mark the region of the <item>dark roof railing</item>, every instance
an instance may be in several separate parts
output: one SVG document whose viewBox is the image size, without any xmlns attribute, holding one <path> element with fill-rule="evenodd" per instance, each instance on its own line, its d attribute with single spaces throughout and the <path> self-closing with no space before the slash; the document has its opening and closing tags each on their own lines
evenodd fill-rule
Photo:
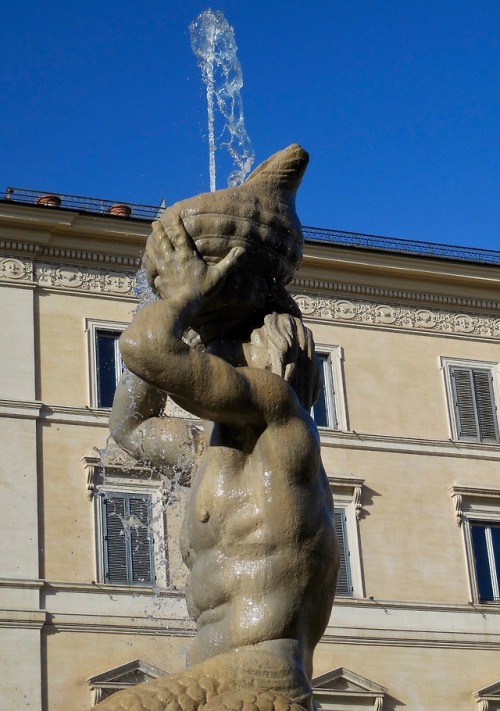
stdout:
<svg viewBox="0 0 500 711">
<path fill-rule="evenodd" d="M 396 252 L 405 254 L 495 265 L 500 263 L 500 251 L 403 239 L 328 229 L 303 226 L 304 238 L 308 240 L 356 248 Z M 129 203 L 125 204 L 117 201 L 46 192 L 22 188 L 8 187 L 4 195 L 4 201 L 35 205 L 43 209 L 52 209 L 56 206 L 65 209 L 109 216 L 118 216 L 122 219 L 135 219 L 149 221 L 157 219 L 166 207 Z M 128 208 L 131 212 L 123 211 L 118 208 Z M 55 201 L 47 200 L 56 197 Z"/>
<path fill-rule="evenodd" d="M 164 208 L 141 204 L 125 203 L 121 201 L 86 197 L 56 193 L 52 193 L 22 188 L 8 187 L 4 194 L 4 200 L 20 203 L 35 205 L 42 207 L 51 207 L 42 201 L 46 197 L 54 197 L 60 200 L 59 208 L 104 215 L 115 215 L 119 213 L 110 212 L 114 206 L 125 205 L 132 210 L 128 217 L 146 220 L 153 220 L 160 215 Z"/>
<path fill-rule="evenodd" d="M 303 226 L 304 238 L 318 242 L 332 243 L 344 246 L 372 249 L 424 256 L 456 260 L 495 264 L 500 264 L 500 251 L 468 247 L 389 237 Z"/>
</svg>

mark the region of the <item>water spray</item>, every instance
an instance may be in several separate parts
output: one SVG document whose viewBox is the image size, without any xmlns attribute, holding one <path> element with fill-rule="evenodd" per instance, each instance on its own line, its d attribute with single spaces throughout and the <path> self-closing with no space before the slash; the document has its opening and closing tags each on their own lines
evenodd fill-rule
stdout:
<svg viewBox="0 0 500 711">
<path fill-rule="evenodd" d="M 226 148 L 235 166 L 228 178 L 228 185 L 232 187 L 241 184 L 251 169 L 255 156 L 254 150 L 245 128 L 241 90 L 243 83 L 241 64 L 238 59 L 233 27 L 229 25 L 222 12 L 208 9 L 203 12 L 190 24 L 191 44 L 202 73 L 202 79 L 206 86 L 208 122 L 210 192 L 216 191 L 216 175 L 215 154 L 217 146 Z M 215 108 L 219 111 L 224 121 L 224 126 L 219 137 L 215 137 Z"/>
</svg>

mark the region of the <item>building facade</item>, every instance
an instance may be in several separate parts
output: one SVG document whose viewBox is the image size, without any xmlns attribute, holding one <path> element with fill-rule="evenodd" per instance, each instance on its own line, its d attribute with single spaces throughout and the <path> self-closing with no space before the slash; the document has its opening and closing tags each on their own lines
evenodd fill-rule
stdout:
<svg viewBox="0 0 500 711">
<path fill-rule="evenodd" d="M 342 550 L 342 573 L 330 623 L 316 652 L 314 685 L 317 705 L 327 711 L 364 709 L 421 711 L 434 708 L 487 711 L 500 710 L 500 447 L 498 405 L 500 398 L 500 253 L 450 249 L 306 229 L 305 258 L 291 289 L 314 335 L 322 364 L 323 391 L 313 411 L 321 436 L 323 459 L 336 502 L 336 526 Z M 135 276 L 154 212 L 106 211 L 113 206 L 72 202 L 55 204 L 11 191 L 0 204 L 0 439 L 2 446 L 0 526 L 4 543 L 0 555 L 1 637 L 4 708 L 28 708 L 41 711 L 85 710 L 120 687 L 181 670 L 194 628 L 186 613 L 182 590 L 186 578 L 177 543 L 186 489 L 167 485 L 158 474 L 133 462 L 108 438 L 107 421 L 115 383 L 122 369 L 116 340 L 136 309 Z"/>
</svg>

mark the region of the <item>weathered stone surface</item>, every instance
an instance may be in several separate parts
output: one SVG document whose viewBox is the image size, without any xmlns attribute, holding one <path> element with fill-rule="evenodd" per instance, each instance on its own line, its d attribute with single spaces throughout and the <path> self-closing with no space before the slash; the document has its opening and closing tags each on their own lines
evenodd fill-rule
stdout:
<svg viewBox="0 0 500 711">
<path fill-rule="evenodd" d="M 328 623 L 338 568 L 338 552 L 333 526 L 333 507 L 329 485 L 322 465 L 317 431 L 309 413 L 317 391 L 319 374 L 312 337 L 285 288 L 302 256 L 302 234 L 294 206 L 294 195 L 307 164 L 307 153 L 295 145 L 270 158 L 241 186 L 175 204 L 154 224 L 143 261 L 149 279 L 161 298 L 139 310 L 121 340 L 122 355 L 129 372 L 118 387 L 110 421 L 113 437 L 131 454 L 174 476 L 193 479 L 181 540 L 182 555 L 190 571 L 186 592 L 188 610 L 197 623 L 197 632 L 189 657 L 188 671 L 116 694 L 99 706 L 104 710 L 145 709 L 264 711 L 312 708 L 310 685 L 313 651 Z M 168 395 L 175 403 L 205 421 L 203 433 L 174 418 L 160 417 Z"/>
</svg>

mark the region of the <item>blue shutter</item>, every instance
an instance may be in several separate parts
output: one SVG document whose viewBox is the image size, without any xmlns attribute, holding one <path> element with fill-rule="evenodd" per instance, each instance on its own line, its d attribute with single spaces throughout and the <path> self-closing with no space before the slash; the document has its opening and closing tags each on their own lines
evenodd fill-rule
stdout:
<svg viewBox="0 0 500 711">
<path fill-rule="evenodd" d="M 154 581 L 153 540 L 151 532 L 151 495 L 137 495 L 126 493 L 107 493 L 102 495 L 104 547 L 104 576 L 105 582 L 115 584 L 147 584 Z"/>
<path fill-rule="evenodd" d="M 131 582 L 138 583 L 147 583 L 152 582 L 153 578 L 152 574 L 153 564 L 152 558 L 153 548 L 153 543 L 151 535 L 151 502 L 150 497 L 137 497 L 129 496 L 129 504 L 130 522 L 136 522 L 136 525 L 131 525 L 129 529 L 130 541 Z"/>
<path fill-rule="evenodd" d="M 334 513 L 334 524 L 339 546 L 340 564 L 340 568 L 336 594 L 338 596 L 352 596 L 353 592 L 351 580 L 350 567 L 350 555 L 348 547 L 346 524 L 346 518 L 344 510 L 340 508 L 335 508 Z"/>
<path fill-rule="evenodd" d="M 494 396 L 492 374 L 488 369 L 480 369 L 453 367 L 450 371 L 458 438 L 464 441 L 487 442 L 495 443 L 499 441 L 497 417 Z"/>
<path fill-rule="evenodd" d="M 123 523 L 125 518 L 125 500 L 123 496 L 116 495 L 102 496 L 103 510 L 104 546 L 104 572 L 105 582 L 110 583 L 122 583 L 128 580 L 127 546 Z"/>
</svg>

